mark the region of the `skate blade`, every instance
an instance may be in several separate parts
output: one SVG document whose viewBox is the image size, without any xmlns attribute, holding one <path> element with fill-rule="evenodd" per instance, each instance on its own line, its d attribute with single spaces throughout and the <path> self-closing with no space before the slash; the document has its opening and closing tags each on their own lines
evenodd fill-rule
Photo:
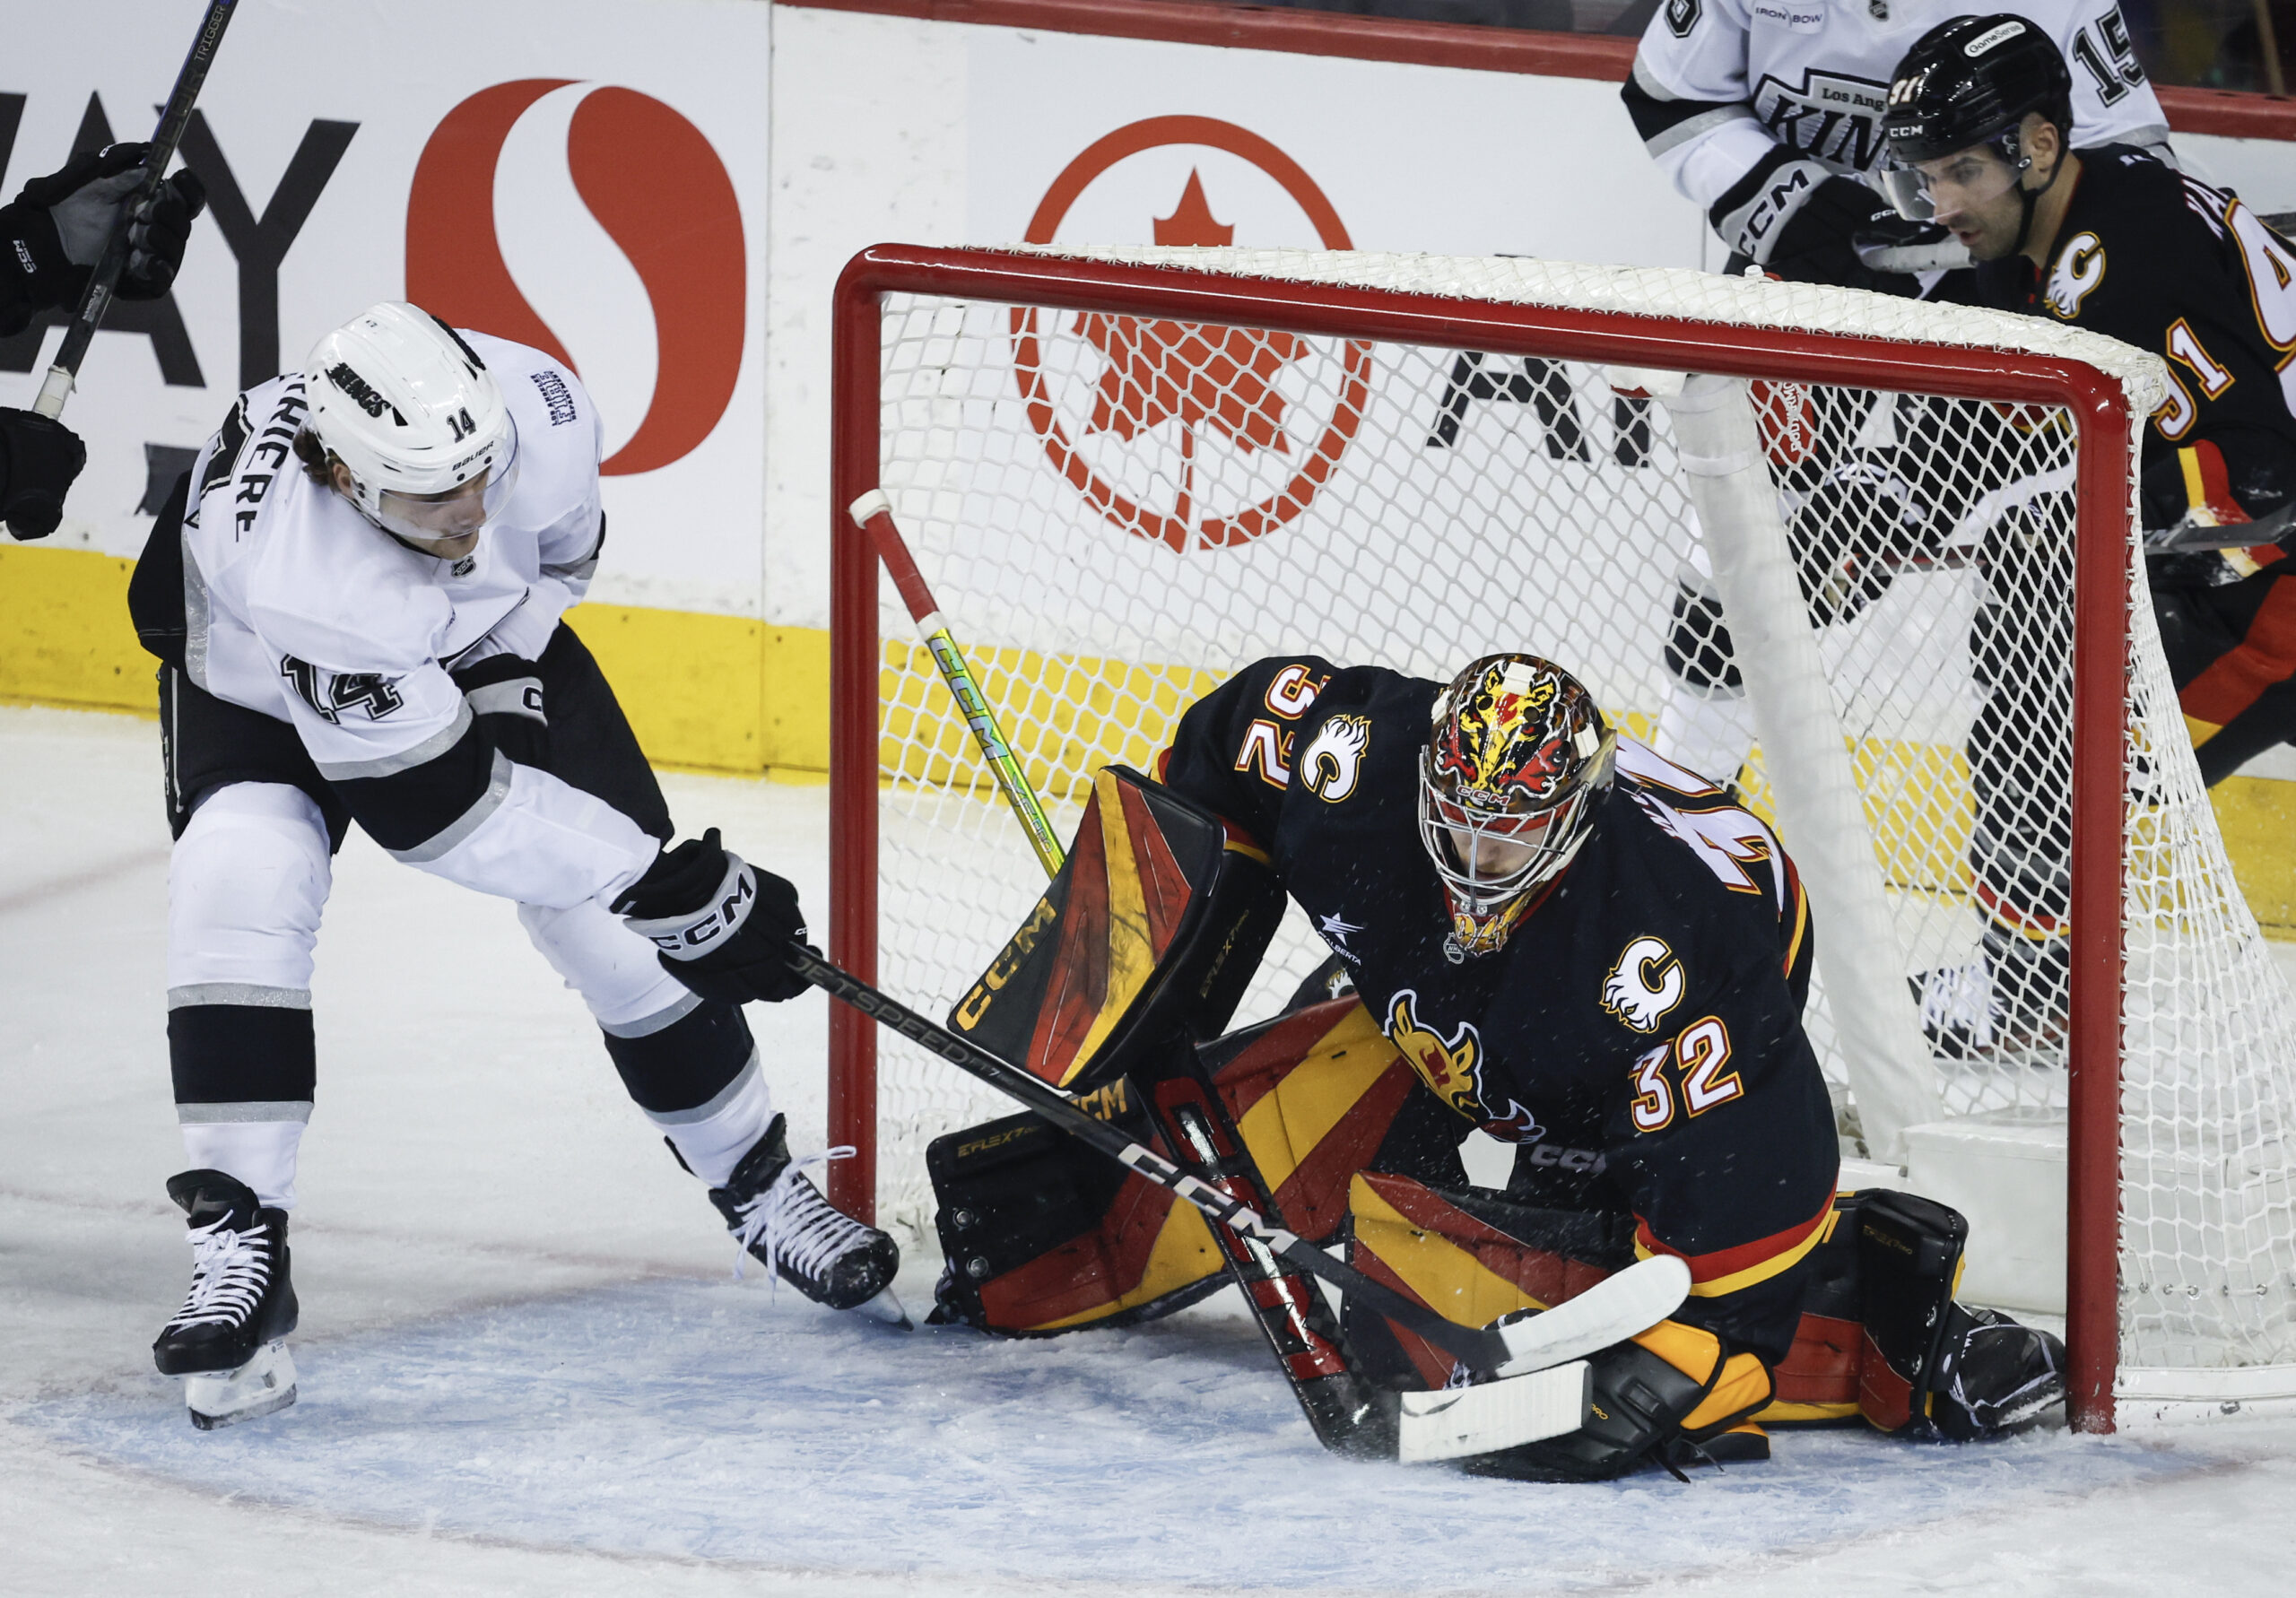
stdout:
<svg viewBox="0 0 2296 1598">
<path fill-rule="evenodd" d="M 913 1324 L 890 1284 L 871 1298 L 855 1307 L 851 1312 L 903 1330 L 913 1330 Z"/>
<path fill-rule="evenodd" d="M 297 1397 L 297 1375 L 291 1356 L 283 1340 L 265 1344 L 247 1364 L 233 1371 L 190 1376 L 185 1378 L 185 1394 L 189 1418 L 196 1429 L 209 1430 L 267 1415 L 293 1404 Z"/>
</svg>

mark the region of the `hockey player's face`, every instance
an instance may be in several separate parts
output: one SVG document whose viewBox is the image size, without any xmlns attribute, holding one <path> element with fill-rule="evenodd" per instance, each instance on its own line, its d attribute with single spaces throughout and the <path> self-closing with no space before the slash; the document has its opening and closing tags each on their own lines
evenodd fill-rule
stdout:
<svg viewBox="0 0 2296 1598">
<path fill-rule="evenodd" d="M 485 473 L 447 492 L 429 495 L 408 495 L 387 491 L 381 495 L 382 518 L 387 529 L 402 539 L 441 558 L 458 559 L 473 551 L 487 517 L 485 493 L 489 473 Z"/>
<path fill-rule="evenodd" d="M 2023 205 L 2018 192 L 2020 171 L 1989 143 L 1973 147 L 1918 166 L 1938 223 L 1949 229 L 1976 260 L 1997 260 L 2013 253 L 2023 224 Z"/>
<path fill-rule="evenodd" d="M 1452 856 L 1460 868 L 1480 882 L 1500 882 L 1511 877 L 1529 864 L 1537 852 L 1537 844 L 1487 834 L 1466 834 L 1454 830 L 1446 834 Z"/>
</svg>

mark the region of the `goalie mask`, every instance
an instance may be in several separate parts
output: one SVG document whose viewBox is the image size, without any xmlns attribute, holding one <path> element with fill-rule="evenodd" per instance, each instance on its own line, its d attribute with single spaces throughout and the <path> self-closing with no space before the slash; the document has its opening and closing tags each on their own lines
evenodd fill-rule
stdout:
<svg viewBox="0 0 2296 1598">
<path fill-rule="evenodd" d="M 1534 656 L 1509 653 L 1476 659 L 1435 697 L 1428 746 L 1421 755 L 1420 828 L 1422 842 L 1443 883 L 1454 926 L 1447 951 L 1458 959 L 1497 951 L 1536 894 L 1565 870 L 1591 833 L 1596 808 L 1613 780 L 1616 740 L 1587 690 L 1561 668 Z"/>
<path fill-rule="evenodd" d="M 467 553 L 509 499 L 517 474 L 516 430 L 500 387 L 475 352 L 446 324 L 413 305 L 386 301 L 319 339 L 306 364 L 307 430 L 351 477 L 346 495 L 378 526 L 425 553 L 453 559 Z"/>
</svg>

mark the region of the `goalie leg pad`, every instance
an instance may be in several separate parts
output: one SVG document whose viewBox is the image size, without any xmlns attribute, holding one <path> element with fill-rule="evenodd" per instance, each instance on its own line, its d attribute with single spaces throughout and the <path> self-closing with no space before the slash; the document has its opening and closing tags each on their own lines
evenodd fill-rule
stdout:
<svg viewBox="0 0 2296 1598">
<path fill-rule="evenodd" d="M 1517 1204 L 1483 1193 L 1437 1189 L 1400 1175 L 1365 1171 L 1352 1180 L 1348 1258 L 1356 1267 L 1463 1324 L 1482 1326 L 1519 1309 L 1544 1309 L 1573 1298 L 1633 1261 L 1631 1216 L 1598 1212 L 1584 1212 Z M 1344 1307 L 1344 1325 L 1361 1368 L 1370 1378 L 1405 1389 L 1445 1387 L 1457 1369 L 1455 1358 L 1405 1328 L 1351 1303 Z"/>
<path fill-rule="evenodd" d="M 948 1264 L 936 1290 L 933 1324 L 961 1323 L 999 1335 L 1045 1335 L 1094 1325 L 1122 1325 L 1168 1315 L 1211 1293 L 1225 1280 L 1221 1255 L 1200 1213 L 1166 1190 L 1125 1170 L 1035 1116 L 1024 1113 L 945 1135 L 928 1145 L 927 1164 L 938 1202 L 935 1227 Z M 1103 1091 L 1122 1122 L 1130 1119 L 1122 1083 Z"/>
</svg>

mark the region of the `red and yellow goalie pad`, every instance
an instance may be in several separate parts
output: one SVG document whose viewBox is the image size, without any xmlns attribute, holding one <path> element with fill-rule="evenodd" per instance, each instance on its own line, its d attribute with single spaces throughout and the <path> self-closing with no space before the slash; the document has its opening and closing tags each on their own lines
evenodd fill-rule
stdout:
<svg viewBox="0 0 2296 1598">
<path fill-rule="evenodd" d="M 1216 1036 L 1232 1013 L 1283 913 L 1284 893 L 1259 850 L 1232 835 L 1218 817 L 1127 768 L 1102 768 L 1063 867 L 1017 932 L 950 1014 L 951 1029 L 1067 1091 L 1101 1087 L 1174 1038 L 1187 1041 Z"/>
</svg>

